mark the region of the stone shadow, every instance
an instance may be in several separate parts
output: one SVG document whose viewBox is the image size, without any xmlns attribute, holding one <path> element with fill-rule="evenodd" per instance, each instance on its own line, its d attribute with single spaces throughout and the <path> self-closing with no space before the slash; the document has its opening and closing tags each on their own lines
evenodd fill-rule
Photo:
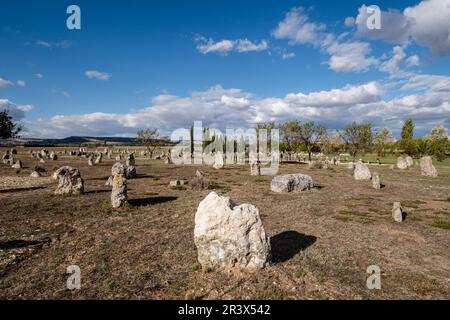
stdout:
<svg viewBox="0 0 450 320">
<path fill-rule="evenodd" d="M 304 250 L 313 244 L 314 244 L 318 237 L 302 234 L 295 231 L 285 231 L 270 238 L 270 242 L 272 253 L 272 263 L 279 263 L 287 261 L 294 257 L 298 253 Z"/>
<path fill-rule="evenodd" d="M 128 202 L 130 205 L 139 207 L 140 206 L 144 206 L 153 205 L 167 202 L 174 201 L 179 198 L 178 197 L 172 196 L 162 196 L 158 197 L 152 197 L 136 199 L 129 199 Z"/>
</svg>

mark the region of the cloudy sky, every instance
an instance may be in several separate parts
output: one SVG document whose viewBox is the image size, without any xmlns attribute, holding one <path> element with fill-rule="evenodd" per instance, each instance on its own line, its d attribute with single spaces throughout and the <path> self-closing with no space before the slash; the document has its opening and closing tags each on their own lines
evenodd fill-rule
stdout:
<svg viewBox="0 0 450 320">
<path fill-rule="evenodd" d="M 0 40 L 0 109 L 9 109 L 15 119 L 21 121 L 27 130 L 22 135 L 45 138 L 75 135 L 106 136 L 132 136 L 140 128 L 159 128 L 164 134 L 181 127 L 190 127 L 195 120 L 202 120 L 205 126 L 223 128 L 246 128 L 259 122 L 295 119 L 321 121 L 331 129 L 340 129 L 353 120 L 371 122 L 375 128 L 390 127 L 397 135 L 406 118 L 411 116 L 415 121 L 418 135 L 426 134 L 434 126 L 442 124 L 450 128 L 450 0 L 402 0 L 367 3 L 351 0 L 336 2 L 311 0 L 292 0 L 138 1 L 16 1 L 1 1 Z M 67 30 L 67 6 L 75 3 L 81 8 L 81 30 Z M 381 8 L 381 30 L 372 30 L 367 27 L 371 4 Z"/>
</svg>

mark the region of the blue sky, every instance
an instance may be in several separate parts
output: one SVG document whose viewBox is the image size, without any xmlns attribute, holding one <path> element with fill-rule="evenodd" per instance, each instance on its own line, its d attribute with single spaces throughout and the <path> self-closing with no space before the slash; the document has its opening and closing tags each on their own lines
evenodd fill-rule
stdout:
<svg viewBox="0 0 450 320">
<path fill-rule="evenodd" d="M 262 121 L 283 121 L 291 118 L 323 122 L 333 129 L 339 129 L 352 120 L 372 122 L 376 128 L 387 126 L 397 133 L 402 121 L 410 115 L 417 121 L 418 133 L 423 134 L 437 124 L 449 126 L 450 60 L 450 1 L 446 0 L 404 1 L 381 1 L 366 4 L 380 6 L 386 26 L 375 36 L 363 28 L 364 2 L 346 0 L 338 4 L 332 1 L 130 1 L 1 1 L 0 8 L 2 15 L 0 26 L 0 108 L 8 108 L 26 125 L 26 135 L 45 137 L 63 137 L 69 135 L 133 135 L 140 127 L 156 127 L 166 133 L 180 126 L 189 127 L 194 120 L 203 120 L 205 125 L 243 127 Z M 76 3 L 81 9 L 81 30 L 67 30 L 66 25 L 66 7 Z M 391 35 L 401 29 L 401 33 L 393 40 Z"/>
</svg>

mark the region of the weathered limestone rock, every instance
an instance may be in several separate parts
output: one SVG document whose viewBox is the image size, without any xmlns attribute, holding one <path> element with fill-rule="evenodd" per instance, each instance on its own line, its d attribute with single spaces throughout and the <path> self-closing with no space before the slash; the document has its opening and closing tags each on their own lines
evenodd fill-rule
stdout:
<svg viewBox="0 0 450 320">
<path fill-rule="evenodd" d="M 414 165 L 414 161 L 413 161 L 412 157 L 408 156 L 404 158 L 406 159 L 405 160 L 407 164 L 408 168 L 413 166 Z"/>
<path fill-rule="evenodd" d="M 370 180 L 372 176 L 371 173 L 369 169 L 365 164 L 360 161 L 356 163 L 354 171 L 354 179 L 357 180 Z"/>
<path fill-rule="evenodd" d="M 41 177 L 41 173 L 37 171 L 33 171 L 30 175 L 30 177 L 37 178 Z"/>
<path fill-rule="evenodd" d="M 216 169 L 222 169 L 224 166 L 223 156 L 221 152 L 217 152 L 215 155 L 213 168 L 214 167 Z"/>
<path fill-rule="evenodd" d="M 106 182 L 105 181 L 105 186 L 113 186 L 113 176 L 110 176 Z"/>
<path fill-rule="evenodd" d="M 425 156 L 420 159 L 420 164 L 421 174 L 425 176 L 436 177 L 438 176 L 438 173 L 436 169 L 432 163 L 432 158 L 429 156 Z"/>
<path fill-rule="evenodd" d="M 84 182 L 78 169 L 67 166 L 61 168 L 57 170 L 58 185 L 56 191 L 55 189 L 55 194 L 82 194 L 84 191 Z"/>
<path fill-rule="evenodd" d="M 379 190 L 381 189 L 381 185 L 380 178 L 378 173 L 373 173 L 372 178 L 372 184 L 373 188 Z"/>
<path fill-rule="evenodd" d="M 113 208 L 119 208 L 127 202 L 127 181 L 125 176 L 126 170 L 125 166 L 121 163 L 117 163 L 113 165 L 111 172 L 113 178 L 112 185 L 111 200 L 111 204 Z"/>
<path fill-rule="evenodd" d="M 10 158 L 11 160 L 12 156 L 8 150 L 4 155 L 3 153 L 2 160 L 4 164 L 9 164 L 10 162 Z"/>
<path fill-rule="evenodd" d="M 310 176 L 303 174 L 289 174 L 287 175 L 282 175 L 274 177 L 271 182 L 271 191 L 279 193 L 288 192 L 297 192 L 310 189 L 314 186 L 312 178 Z"/>
<path fill-rule="evenodd" d="M 102 161 L 103 154 L 101 153 L 99 153 L 94 162 L 96 164 L 100 164 Z"/>
<path fill-rule="evenodd" d="M 20 160 L 17 160 L 11 167 L 14 169 L 20 169 L 22 168 L 22 164 Z"/>
<path fill-rule="evenodd" d="M 407 160 L 406 159 L 402 157 L 398 157 L 397 162 L 397 168 L 403 170 L 407 169 L 409 167 L 408 164 Z"/>
<path fill-rule="evenodd" d="M 57 160 L 57 154 L 56 156 L 55 152 L 52 151 L 49 156 L 50 160 L 54 160 L 53 161 Z"/>
<path fill-rule="evenodd" d="M 394 220 L 394 221 L 399 222 L 403 222 L 404 218 L 404 215 L 402 207 L 400 202 L 394 202 L 392 212 L 392 216 Z"/>
<path fill-rule="evenodd" d="M 261 174 L 261 166 L 259 161 L 257 161 L 252 163 L 251 162 L 250 167 L 251 175 L 254 176 L 260 176 Z"/>
<path fill-rule="evenodd" d="M 270 244 L 261 221 L 258 208 L 250 204 L 234 205 L 229 198 L 217 195 L 215 192 L 211 192 L 199 205 L 195 217 L 194 239 L 198 253 L 198 260 L 204 270 L 218 268 L 244 268 L 261 269 L 268 265 L 270 261 Z"/>
</svg>

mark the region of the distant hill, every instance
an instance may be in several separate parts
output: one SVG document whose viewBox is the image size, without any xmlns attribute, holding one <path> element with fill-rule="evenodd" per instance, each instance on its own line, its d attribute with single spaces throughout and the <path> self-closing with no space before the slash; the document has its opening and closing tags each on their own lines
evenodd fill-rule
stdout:
<svg viewBox="0 0 450 320">
<path fill-rule="evenodd" d="M 90 144 L 103 145 L 135 145 L 136 143 L 135 138 L 131 137 L 91 137 L 73 136 L 59 139 L 49 139 L 27 138 L 23 138 L 11 140 L 12 139 L 0 141 L 0 144 L 8 144 L 26 145 L 41 146 L 64 145 L 86 145 Z"/>
</svg>

